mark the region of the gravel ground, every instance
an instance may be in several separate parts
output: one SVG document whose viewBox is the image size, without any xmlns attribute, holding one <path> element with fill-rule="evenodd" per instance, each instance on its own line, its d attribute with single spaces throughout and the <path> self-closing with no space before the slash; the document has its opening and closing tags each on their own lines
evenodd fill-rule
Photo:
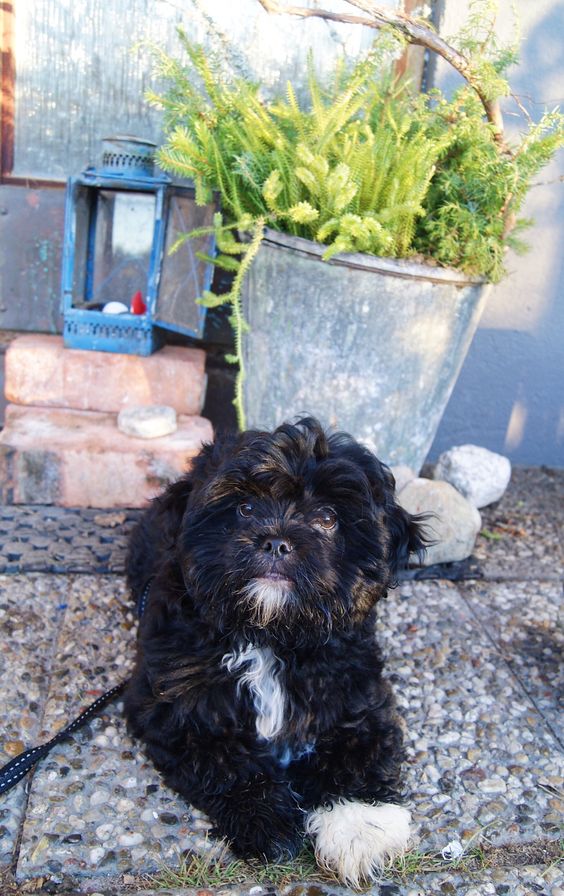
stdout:
<svg viewBox="0 0 564 896">
<path fill-rule="evenodd" d="M 555 843 L 561 830 L 564 784 L 562 713 L 562 550 L 558 533 L 564 513 L 564 472 L 519 471 L 503 501 L 483 513 L 487 535 L 478 541 L 475 557 L 465 565 L 430 570 L 424 579 L 411 574 L 382 606 L 378 635 L 388 655 L 388 668 L 406 724 L 409 749 L 407 784 L 416 830 L 412 871 L 405 880 L 394 877 L 371 889 L 374 896 L 537 894 L 564 896 L 564 878 Z M 126 677 L 132 659 L 135 622 L 121 575 L 101 573 L 122 570 L 126 536 L 138 514 L 37 508 L 1 508 L 4 570 L 17 573 L 0 575 L 0 689 L 5 696 L 0 762 L 49 737 L 104 690 Z M 155 893 L 145 875 L 178 863 L 180 855 L 194 851 L 212 855 L 217 847 L 207 836 L 208 821 L 166 788 L 125 731 L 118 702 L 38 764 L 31 778 L 0 799 L 0 861 L 5 868 L 0 893 L 23 892 L 128 894 Z M 349 892 L 325 883 L 301 882 L 283 885 L 213 886 L 213 894 L 320 896 Z M 485 850 L 487 861 L 457 867 L 430 859 L 453 842 Z M 158 891 L 210 896 L 209 888 Z"/>
</svg>

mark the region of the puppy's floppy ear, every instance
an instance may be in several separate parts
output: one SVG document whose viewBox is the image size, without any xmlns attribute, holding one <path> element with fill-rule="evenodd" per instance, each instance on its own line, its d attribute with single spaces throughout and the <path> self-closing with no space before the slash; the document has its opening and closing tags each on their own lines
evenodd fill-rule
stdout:
<svg viewBox="0 0 564 896">
<path fill-rule="evenodd" d="M 192 491 L 193 486 L 191 473 L 187 473 L 180 479 L 170 484 L 161 495 L 156 498 L 153 503 L 154 515 L 152 522 L 156 531 L 160 532 L 164 542 L 173 543 L 179 530 L 189 497 Z"/>
<path fill-rule="evenodd" d="M 395 576 L 398 570 L 407 566 L 411 554 L 415 554 L 421 559 L 429 542 L 424 525 L 427 519 L 427 514 L 412 515 L 397 503 L 395 492 L 395 480 L 390 469 L 382 464 L 382 472 L 385 485 L 385 508 L 390 541 L 388 557 L 388 562 L 392 575 Z"/>
<path fill-rule="evenodd" d="M 345 434 L 339 433 L 330 437 L 329 444 L 334 453 L 354 463 L 364 474 L 368 482 L 372 500 L 380 512 L 383 508 L 389 540 L 386 560 L 392 580 L 400 568 L 407 565 L 411 553 L 421 556 L 430 540 L 425 533 L 424 525 L 427 515 L 412 516 L 397 503 L 395 495 L 395 479 L 390 469 L 376 457 L 374 453 Z"/>
<path fill-rule="evenodd" d="M 229 435 L 217 438 L 212 442 L 204 444 L 192 462 L 191 470 L 174 483 L 169 485 L 161 495 L 154 499 L 146 515 L 151 517 L 150 522 L 155 531 L 161 533 L 163 544 L 170 546 L 174 543 L 181 526 L 182 520 L 193 495 L 201 489 L 217 471 L 237 440 L 237 436 Z"/>
<path fill-rule="evenodd" d="M 191 483 L 192 491 L 196 494 L 209 483 L 212 478 L 220 471 L 226 459 L 233 455 L 242 444 L 247 433 L 242 434 L 229 432 L 216 434 L 214 441 L 203 445 L 199 453 L 193 460 L 189 476 Z"/>
<path fill-rule="evenodd" d="M 128 585 L 134 597 L 138 599 L 148 582 L 155 574 L 157 567 L 169 554 L 174 546 L 191 489 L 190 474 L 168 486 L 163 493 L 154 499 L 145 511 L 131 534 L 125 565 Z"/>
</svg>

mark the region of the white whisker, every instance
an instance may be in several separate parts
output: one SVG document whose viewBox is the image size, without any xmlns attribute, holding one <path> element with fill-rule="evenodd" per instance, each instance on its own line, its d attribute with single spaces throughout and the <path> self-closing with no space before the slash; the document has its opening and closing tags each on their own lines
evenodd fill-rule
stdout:
<svg viewBox="0 0 564 896">
<path fill-rule="evenodd" d="M 243 592 L 253 614 L 252 619 L 253 624 L 265 627 L 276 618 L 282 614 L 292 594 L 292 586 L 288 580 L 274 580 L 263 578 L 258 578 L 250 581 Z"/>
</svg>

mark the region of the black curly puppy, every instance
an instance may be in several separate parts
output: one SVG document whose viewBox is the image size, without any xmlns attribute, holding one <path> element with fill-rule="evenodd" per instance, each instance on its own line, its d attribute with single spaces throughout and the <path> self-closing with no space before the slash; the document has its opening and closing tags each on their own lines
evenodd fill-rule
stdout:
<svg viewBox="0 0 564 896">
<path fill-rule="evenodd" d="M 188 475 L 169 487 L 148 509 L 132 536 L 127 575 L 134 597 L 148 596 L 140 625 L 137 663 L 125 697 L 125 711 L 132 733 L 143 740 L 148 754 L 170 786 L 211 817 L 216 835 L 226 838 L 239 856 L 279 860 L 297 853 L 306 834 L 313 840 L 318 861 L 336 871 L 347 885 L 375 876 L 385 859 L 404 850 L 409 836 L 409 812 L 398 804 L 402 738 L 390 686 L 381 676 L 383 662 L 375 641 L 375 607 L 410 552 L 424 549 L 420 524 L 395 503 L 393 474 L 347 434 L 326 435 L 317 421 L 308 418 L 270 433 L 251 431 L 204 446 Z"/>
</svg>

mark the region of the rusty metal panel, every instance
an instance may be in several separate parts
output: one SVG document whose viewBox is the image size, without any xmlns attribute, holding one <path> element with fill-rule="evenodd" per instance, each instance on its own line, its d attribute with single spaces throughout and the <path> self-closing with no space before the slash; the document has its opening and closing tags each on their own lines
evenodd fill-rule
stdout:
<svg viewBox="0 0 564 896">
<path fill-rule="evenodd" d="M 28 189 L 16 186 L 0 185 L 0 290 L 0 330 L 60 332 L 63 327 L 60 312 L 60 287 L 65 193 L 64 188 Z"/>
</svg>

